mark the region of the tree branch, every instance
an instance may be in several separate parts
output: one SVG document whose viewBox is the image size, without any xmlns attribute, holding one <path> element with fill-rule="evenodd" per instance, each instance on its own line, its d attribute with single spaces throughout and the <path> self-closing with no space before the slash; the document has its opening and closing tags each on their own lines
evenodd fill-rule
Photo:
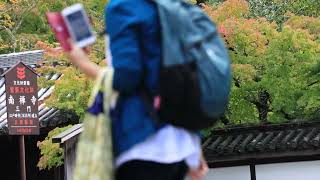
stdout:
<svg viewBox="0 0 320 180">
<path fill-rule="evenodd" d="M 308 87 L 312 86 L 320 82 L 319 80 L 314 82 L 313 82 L 309 84 L 308 83 Z"/>
<path fill-rule="evenodd" d="M 21 14 L 22 15 L 18 20 L 18 22 L 17 22 L 15 27 L 13 28 L 12 32 L 15 34 L 19 29 L 24 19 L 27 15 L 27 11 L 28 12 L 35 8 L 36 6 L 36 1 L 32 1 L 34 2 L 30 5 L 29 4 L 29 8 L 25 9 Z"/>
<path fill-rule="evenodd" d="M 4 29 L 8 34 L 9 35 L 11 39 L 13 44 L 14 44 L 14 50 L 15 52 L 16 44 L 16 37 L 15 36 L 10 29 L 4 26 L 0 25 L 0 28 Z"/>
</svg>

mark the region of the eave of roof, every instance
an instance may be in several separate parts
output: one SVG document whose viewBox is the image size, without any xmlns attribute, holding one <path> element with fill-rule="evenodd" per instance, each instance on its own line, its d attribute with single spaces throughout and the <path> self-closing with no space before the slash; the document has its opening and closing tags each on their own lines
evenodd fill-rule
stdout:
<svg viewBox="0 0 320 180">
<path fill-rule="evenodd" d="M 27 65 L 34 65 L 38 63 L 39 61 L 43 60 L 44 52 L 43 50 L 37 50 L 33 51 L 28 51 L 16 53 L 4 54 L 0 55 L 0 68 L 9 68 L 21 61 L 22 62 Z"/>
<path fill-rule="evenodd" d="M 59 134 L 53 137 L 52 140 L 53 143 L 58 143 L 62 144 L 71 139 L 79 136 L 83 130 L 83 124 L 77 124 Z"/>
<path fill-rule="evenodd" d="M 206 141 L 203 145 L 205 156 L 211 166 L 227 166 L 236 164 L 240 165 L 243 164 L 279 162 L 295 161 L 313 159 L 320 159 L 320 122 L 301 122 L 299 123 L 295 123 L 271 125 L 266 125 L 247 127 L 239 127 L 224 129 L 213 131 L 213 135 L 209 138 Z"/>
</svg>

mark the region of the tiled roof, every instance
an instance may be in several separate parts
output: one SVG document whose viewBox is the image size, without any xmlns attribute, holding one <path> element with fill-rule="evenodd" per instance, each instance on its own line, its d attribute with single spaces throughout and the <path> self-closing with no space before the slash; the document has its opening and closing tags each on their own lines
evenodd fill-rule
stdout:
<svg viewBox="0 0 320 180">
<path fill-rule="evenodd" d="M 55 87 L 53 86 L 46 88 L 41 88 L 38 92 L 38 101 L 41 103 L 38 108 L 39 110 L 39 115 L 40 127 L 56 126 L 58 124 L 62 124 L 70 118 L 65 118 L 65 113 L 70 113 L 64 111 L 53 108 L 47 108 L 43 100 L 51 95 Z M 42 60 L 43 55 L 44 51 L 29 51 L 27 52 L 10 54 L 6 55 L 0 55 L 0 72 L 4 72 L 9 69 L 12 65 L 16 64 L 19 60 L 23 59 L 23 62 L 27 63 L 28 67 L 35 68 L 38 61 Z M 7 125 L 6 98 L 4 78 L 0 76 L 0 134 L 7 134 Z M 61 76 L 61 74 L 53 74 L 51 75 L 47 75 L 45 79 L 52 80 L 58 80 Z M 11 61 L 16 63 L 12 64 Z"/>
<path fill-rule="evenodd" d="M 289 156 L 293 158 L 300 156 L 316 155 L 320 156 L 320 122 L 313 122 L 307 123 L 303 123 L 269 125 L 250 127 L 243 127 L 224 129 L 213 131 L 213 135 L 204 142 L 203 146 L 205 155 L 208 161 L 213 163 L 243 161 L 257 161 L 260 159 L 288 157 Z"/>
<path fill-rule="evenodd" d="M 20 61 L 27 65 L 33 65 L 39 63 L 37 62 L 43 59 L 44 51 L 42 50 L 37 50 L 35 51 L 29 51 L 16 53 L 6 54 L 0 55 L 0 68 L 9 68 L 16 64 Z"/>
</svg>

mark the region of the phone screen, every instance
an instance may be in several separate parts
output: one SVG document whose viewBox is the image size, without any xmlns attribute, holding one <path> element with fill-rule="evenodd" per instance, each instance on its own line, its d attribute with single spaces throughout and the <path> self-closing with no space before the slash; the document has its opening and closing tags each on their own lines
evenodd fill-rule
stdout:
<svg viewBox="0 0 320 180">
<path fill-rule="evenodd" d="M 92 34 L 87 23 L 86 23 L 84 14 L 80 11 L 76 11 L 78 12 L 75 12 L 66 16 L 67 19 L 77 42 L 83 40 L 92 36 Z"/>
</svg>

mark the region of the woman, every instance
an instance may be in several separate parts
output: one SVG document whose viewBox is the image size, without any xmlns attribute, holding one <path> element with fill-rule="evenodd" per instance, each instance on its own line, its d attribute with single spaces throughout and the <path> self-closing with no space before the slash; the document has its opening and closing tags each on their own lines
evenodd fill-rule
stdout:
<svg viewBox="0 0 320 180">
<path fill-rule="evenodd" d="M 111 0 L 106 9 L 106 25 L 107 33 L 110 37 L 110 46 L 112 57 L 112 64 L 115 71 L 113 82 L 113 88 L 120 93 L 115 107 L 111 112 L 113 141 L 117 180 L 183 180 L 188 172 L 193 180 L 202 179 L 208 168 L 201 154 L 200 138 L 194 133 L 181 128 L 166 124 L 159 123 L 150 115 L 148 106 L 141 94 L 145 92 L 152 97 L 158 96 L 159 84 L 159 74 L 161 54 L 161 41 L 159 20 L 155 4 L 150 0 Z M 83 50 L 73 46 L 72 49 L 68 54 L 71 62 L 86 74 L 94 79 L 97 75 L 99 68 L 97 65 L 89 61 L 88 57 Z"/>
</svg>

